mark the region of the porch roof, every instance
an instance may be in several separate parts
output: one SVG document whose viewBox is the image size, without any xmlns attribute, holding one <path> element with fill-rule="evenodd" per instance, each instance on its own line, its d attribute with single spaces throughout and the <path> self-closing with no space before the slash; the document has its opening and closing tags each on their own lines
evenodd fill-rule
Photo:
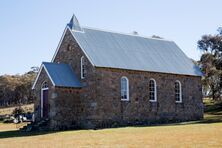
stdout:
<svg viewBox="0 0 222 148">
<path fill-rule="evenodd" d="M 43 68 L 44 68 L 53 85 L 59 87 L 68 87 L 77 88 L 81 88 L 82 86 L 76 75 L 72 69 L 70 65 L 61 63 L 59 64 L 55 63 L 43 62 L 41 66 L 40 70 L 32 88 L 33 89 L 34 89 L 37 82 L 39 76 Z"/>
<path fill-rule="evenodd" d="M 46 70 L 50 78 L 53 82 L 55 86 L 64 87 L 74 87 L 78 88 L 82 87 L 82 86 L 76 75 L 72 69 L 70 65 L 61 63 L 62 64 L 53 63 L 43 62 L 44 67 Z"/>
</svg>

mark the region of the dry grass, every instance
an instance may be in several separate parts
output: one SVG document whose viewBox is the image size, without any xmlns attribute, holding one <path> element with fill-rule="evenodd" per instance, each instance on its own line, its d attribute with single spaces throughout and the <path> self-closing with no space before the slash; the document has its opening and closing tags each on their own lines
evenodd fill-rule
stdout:
<svg viewBox="0 0 222 148">
<path fill-rule="evenodd" d="M 17 107 L 10 107 L 6 108 L 1 108 L 0 111 L 0 115 L 8 115 L 12 113 L 12 111 Z M 28 104 L 30 105 L 26 105 L 20 106 L 23 108 L 25 112 L 33 112 L 34 104 Z"/>
<path fill-rule="evenodd" d="M 97 130 L 87 130 L 71 131 L 44 133 L 21 133 L 17 131 L 10 131 L 0 132 L 0 147 L 60 147 L 122 147 L 186 147 L 222 147 L 222 123 L 200 124 L 193 124 L 192 123 L 185 125 L 166 125 L 162 126 L 142 127 L 131 127 L 111 129 Z M 16 129 L 12 126 L 7 124 L 6 125 L 0 124 L 0 130 L 9 130 L 10 127 L 11 130 Z"/>
<path fill-rule="evenodd" d="M 12 131 L 17 130 L 16 127 L 16 125 L 14 124 L 6 124 L 0 123 L 0 138 L 1 136 L 1 132 L 6 131 Z"/>
<path fill-rule="evenodd" d="M 222 119 L 221 104 L 208 104 L 209 105 L 207 114 L 205 114 L 205 119 L 200 121 L 182 123 L 177 125 L 175 124 L 158 126 L 138 127 L 133 127 L 119 128 L 99 130 L 80 130 L 74 131 L 52 132 L 46 132 L 24 133 L 19 132 L 15 130 L 15 126 L 11 124 L 0 124 L 0 146 L 5 148 L 10 147 L 19 147 L 26 148 L 42 147 L 46 148 L 51 147 L 65 147 L 63 148 L 72 147 L 103 147 L 107 148 L 110 147 L 120 147 L 118 148 L 133 147 L 176 147 L 222 147 Z"/>
</svg>

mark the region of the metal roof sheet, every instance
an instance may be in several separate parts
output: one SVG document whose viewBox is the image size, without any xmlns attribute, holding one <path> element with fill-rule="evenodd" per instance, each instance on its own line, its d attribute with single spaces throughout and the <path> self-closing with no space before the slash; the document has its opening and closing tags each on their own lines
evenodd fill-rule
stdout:
<svg viewBox="0 0 222 148">
<path fill-rule="evenodd" d="M 51 78 L 55 85 L 55 86 L 66 87 L 76 87 L 78 88 L 82 86 L 80 82 L 72 69 L 68 64 L 59 64 L 53 63 L 43 62 L 43 64 Z"/>
<path fill-rule="evenodd" d="M 124 69 L 145 71 L 178 74 L 188 75 L 201 76 L 202 74 L 200 70 L 183 52 L 173 41 L 143 37 L 136 35 L 129 35 L 125 34 L 99 30 L 97 29 L 86 28 L 82 28 L 83 32 L 72 30 L 72 33 L 74 37 L 83 49 L 94 65 L 98 67 L 104 67 Z"/>
</svg>

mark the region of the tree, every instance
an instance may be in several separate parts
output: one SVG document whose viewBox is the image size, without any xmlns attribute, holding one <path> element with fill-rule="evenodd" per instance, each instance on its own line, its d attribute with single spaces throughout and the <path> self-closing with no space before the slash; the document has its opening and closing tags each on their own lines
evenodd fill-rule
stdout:
<svg viewBox="0 0 222 148">
<path fill-rule="evenodd" d="M 16 105 L 20 104 L 24 104 L 31 103 L 33 102 L 35 98 L 34 97 L 33 92 L 31 89 L 31 87 L 35 77 L 36 77 L 37 69 L 39 69 L 35 67 L 35 68 L 28 72 L 22 75 L 4 75 L 0 76 L 0 106 Z"/>
<path fill-rule="evenodd" d="M 214 99 L 219 99 L 222 95 L 222 29 L 218 29 L 219 33 L 215 35 L 203 35 L 201 39 L 201 40 L 198 41 L 198 48 L 202 51 L 203 51 L 199 64 L 203 73 L 204 73 L 203 81 L 203 85 L 204 91 L 208 91 L 210 96 Z"/>
<path fill-rule="evenodd" d="M 30 68 L 33 70 L 31 71 L 30 72 L 38 73 L 37 72 L 39 71 L 39 67 L 34 66 Z"/>
</svg>

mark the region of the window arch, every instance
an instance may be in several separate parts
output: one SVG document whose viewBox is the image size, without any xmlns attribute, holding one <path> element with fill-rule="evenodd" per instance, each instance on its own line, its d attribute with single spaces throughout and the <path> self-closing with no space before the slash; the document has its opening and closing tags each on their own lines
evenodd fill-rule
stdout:
<svg viewBox="0 0 222 148">
<path fill-rule="evenodd" d="M 178 81 L 175 81 L 175 100 L 177 103 L 181 103 L 182 101 L 182 87 L 180 81 L 176 80 Z"/>
<path fill-rule="evenodd" d="M 149 84 L 149 100 L 152 102 L 156 102 L 157 100 L 157 95 L 156 82 L 154 79 L 150 79 Z"/>
<path fill-rule="evenodd" d="M 129 99 L 129 81 L 127 77 L 123 76 L 121 79 L 121 100 L 128 101 Z"/>
<path fill-rule="evenodd" d="M 70 44 L 67 46 L 67 51 L 71 51 L 72 47 Z"/>
<path fill-rule="evenodd" d="M 86 74 L 86 68 L 85 61 L 85 57 L 83 55 L 81 58 L 81 79 L 84 79 Z"/>
<path fill-rule="evenodd" d="M 48 84 L 45 80 L 42 84 L 42 89 L 48 88 Z"/>
</svg>

